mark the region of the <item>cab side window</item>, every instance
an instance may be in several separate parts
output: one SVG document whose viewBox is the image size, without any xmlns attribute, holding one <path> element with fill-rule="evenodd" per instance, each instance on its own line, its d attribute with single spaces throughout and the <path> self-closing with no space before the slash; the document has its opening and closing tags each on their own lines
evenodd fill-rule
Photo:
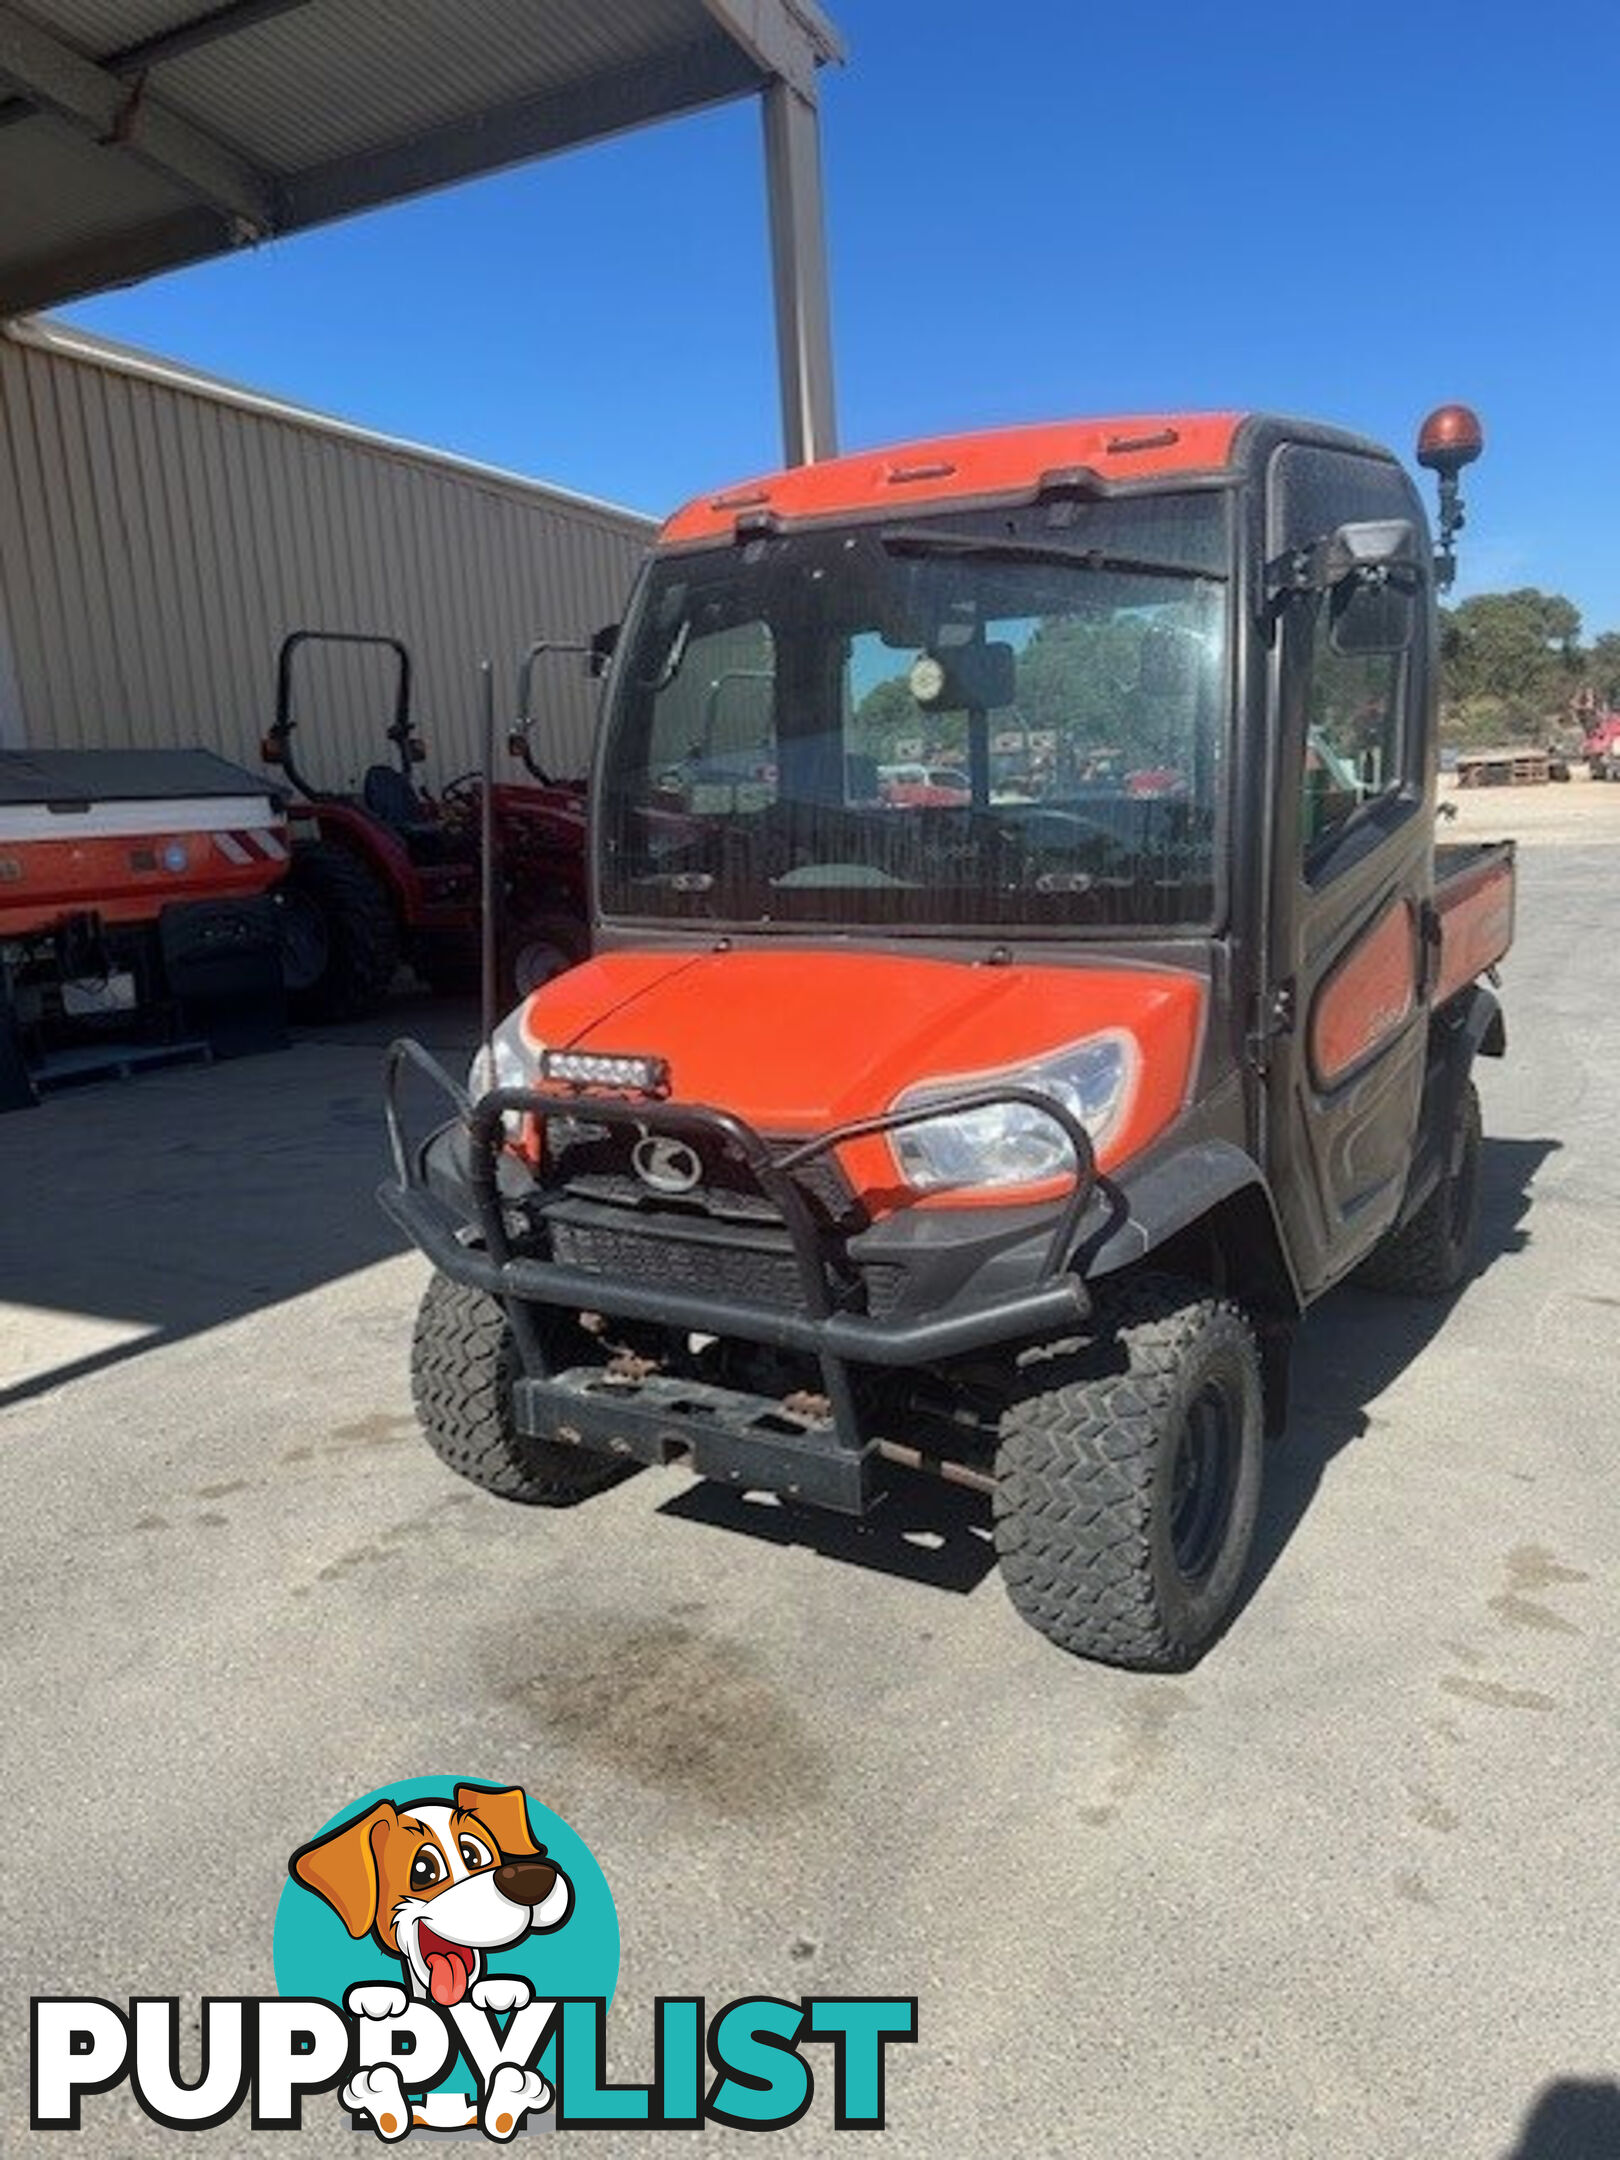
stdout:
<svg viewBox="0 0 1620 2160">
<path fill-rule="evenodd" d="M 1366 853 L 1420 800 L 1422 718 L 1411 711 L 1424 632 L 1422 606 L 1408 587 L 1405 602 L 1375 582 L 1344 577 L 1324 591 L 1297 594 L 1287 603 L 1283 724 L 1299 765 L 1301 875 L 1312 885 L 1330 881 Z M 1389 459 L 1353 450 L 1290 442 L 1274 454 L 1268 484 L 1268 558 L 1315 547 L 1345 525 L 1403 522 L 1412 526 L 1419 556 L 1425 527 L 1421 503 L 1401 468 Z"/>
<path fill-rule="evenodd" d="M 1333 595 L 1318 601 L 1305 703 L 1306 736 L 1301 813 L 1301 840 L 1307 869 L 1320 860 L 1330 844 L 1364 805 L 1401 788 L 1407 762 L 1404 734 L 1406 655 L 1393 653 L 1345 653 L 1335 650 Z"/>
</svg>

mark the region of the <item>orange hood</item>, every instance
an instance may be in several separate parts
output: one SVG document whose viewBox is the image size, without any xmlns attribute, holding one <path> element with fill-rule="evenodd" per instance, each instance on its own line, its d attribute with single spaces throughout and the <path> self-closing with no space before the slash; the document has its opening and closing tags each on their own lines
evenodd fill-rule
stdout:
<svg viewBox="0 0 1620 2160">
<path fill-rule="evenodd" d="M 1136 1041 L 1140 1061 L 1131 1099 L 1103 1157 L 1106 1165 L 1138 1150 L 1180 1110 L 1188 1090 L 1203 1008 L 1203 988 L 1197 977 L 1173 971 L 984 964 L 864 953 L 750 950 L 693 954 L 633 953 L 605 955 L 551 981 L 531 998 L 523 1013 L 523 1032 L 533 1046 L 661 1057 L 669 1063 L 672 1099 L 730 1110 L 770 1137 L 805 1135 L 888 1110 L 908 1087 L 1015 1071 L 1103 1030 L 1127 1030 Z"/>
</svg>

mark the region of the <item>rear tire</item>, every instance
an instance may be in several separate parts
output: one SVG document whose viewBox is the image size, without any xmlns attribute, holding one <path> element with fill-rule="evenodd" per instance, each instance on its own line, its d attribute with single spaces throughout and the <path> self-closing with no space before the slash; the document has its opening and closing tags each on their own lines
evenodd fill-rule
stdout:
<svg viewBox="0 0 1620 2160">
<path fill-rule="evenodd" d="M 1265 1425 L 1259 1350 L 1250 1324 L 1237 1305 L 1188 1280 L 1145 1274 L 1124 1284 L 1098 1310 L 1103 1332 L 1095 1343 L 1036 1350 L 1021 1360 L 1018 1392 L 1002 1416 L 994 1505 L 996 1546 L 1007 1591 L 1020 1616 L 1058 1646 L 1083 1657 L 1140 1671 L 1180 1670 L 1194 1664 L 1232 1614 L 1252 1542 L 1261 1486 Z"/>
<path fill-rule="evenodd" d="M 277 893 L 283 980 L 291 1016 L 305 1022 L 341 1021 L 363 1017 L 379 1010 L 392 984 L 400 959 L 399 929 L 386 893 L 367 867 L 347 850 L 325 842 L 294 848 L 288 873 Z"/>
<path fill-rule="evenodd" d="M 1478 1090 L 1471 1080 L 1465 1085 L 1452 1131 L 1446 1170 L 1433 1192 L 1409 1222 L 1387 1235 L 1358 1267 L 1354 1279 L 1362 1285 L 1393 1294 L 1438 1297 L 1452 1293 L 1466 1280 L 1473 1263 L 1481 1196 L 1482 1118 Z"/>
<path fill-rule="evenodd" d="M 435 1272 L 422 1297 L 414 1333 L 411 1362 L 412 1392 L 418 1420 L 433 1452 L 451 1469 L 488 1492 L 521 1504 L 554 1508 L 570 1506 L 626 1477 L 635 1468 L 584 1449 L 527 1438 L 514 1428 L 511 1391 L 521 1367 L 507 1314 L 496 1299 Z"/>
</svg>

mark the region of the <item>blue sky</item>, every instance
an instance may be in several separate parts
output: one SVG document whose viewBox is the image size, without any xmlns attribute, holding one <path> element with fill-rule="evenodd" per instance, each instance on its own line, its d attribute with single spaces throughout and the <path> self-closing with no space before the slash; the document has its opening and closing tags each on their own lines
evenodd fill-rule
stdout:
<svg viewBox="0 0 1620 2160">
<path fill-rule="evenodd" d="M 840 434 L 846 448 L 935 431 L 1091 412 L 1259 404 L 1339 420 L 1406 450 L 1428 405 L 1461 397 L 1483 414 L 1490 448 L 1469 478 L 1461 592 L 1533 583 L 1569 594 L 1591 632 L 1620 626 L 1620 440 L 1609 432 L 1617 342 L 1615 89 L 1620 80 L 1620 11 L 1584 0 L 1308 10 L 1241 0 L 1143 0 L 1126 10 L 1055 0 L 828 0 L 851 49 L 848 68 L 822 75 Z M 745 102 L 446 192 L 68 309 L 71 320 L 310 404 L 649 511 L 780 461 L 759 114 Z"/>
</svg>

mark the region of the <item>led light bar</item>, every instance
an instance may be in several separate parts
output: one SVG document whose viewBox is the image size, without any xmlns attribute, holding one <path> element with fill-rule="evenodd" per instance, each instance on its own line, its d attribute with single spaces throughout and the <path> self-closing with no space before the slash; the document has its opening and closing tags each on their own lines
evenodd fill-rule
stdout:
<svg viewBox="0 0 1620 2160">
<path fill-rule="evenodd" d="M 668 1093 L 669 1073 L 667 1059 L 649 1055 L 627 1055 L 548 1049 L 540 1057 L 541 1079 L 581 1087 L 604 1087 L 655 1095 Z"/>
</svg>

